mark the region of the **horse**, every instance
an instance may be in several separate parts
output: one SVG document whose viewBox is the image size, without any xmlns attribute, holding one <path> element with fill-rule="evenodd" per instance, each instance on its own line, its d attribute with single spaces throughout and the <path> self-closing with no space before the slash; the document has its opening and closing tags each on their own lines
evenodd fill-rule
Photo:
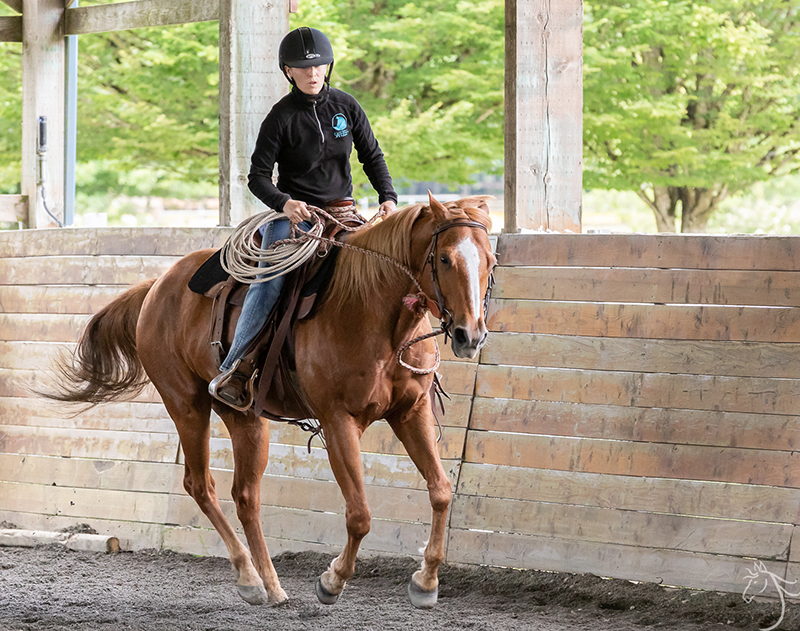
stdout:
<svg viewBox="0 0 800 631">
<path fill-rule="evenodd" d="M 451 501 L 451 485 L 440 460 L 429 393 L 434 375 L 424 370 L 410 370 L 404 366 L 429 367 L 439 358 L 435 339 L 426 338 L 405 349 L 407 342 L 432 332 L 426 309 L 446 323 L 456 357 L 474 357 L 486 341 L 485 304 L 495 260 L 488 237 L 491 224 L 485 197 L 467 198 L 442 205 L 429 194 L 429 203 L 409 206 L 351 235 L 347 243 L 357 249 L 341 249 L 330 284 L 312 318 L 293 323 L 296 380 L 323 433 L 330 465 L 346 502 L 347 544 L 316 581 L 314 590 L 321 603 L 334 604 L 353 574 L 359 545 L 370 529 L 371 513 L 365 496 L 359 438 L 376 419 L 386 420 L 426 481 L 432 513 L 431 530 L 420 567 L 409 580 L 408 595 L 415 608 L 431 608 L 438 599 L 438 568 L 443 559 L 446 517 Z M 207 340 L 213 300 L 188 290 L 188 281 L 214 250 L 202 250 L 187 254 L 157 279 L 147 280 L 129 289 L 94 315 L 83 331 L 73 355 L 58 366 L 61 381 L 48 396 L 56 400 L 94 405 L 140 393 L 149 380 L 154 385 L 177 429 L 185 458 L 184 487 L 213 525 L 227 547 L 240 596 L 250 604 L 277 604 L 287 599 L 269 556 L 259 517 L 260 484 L 269 456 L 269 421 L 253 412 L 238 412 L 208 395 L 208 383 L 219 373 Z M 210 410 L 219 414 L 230 435 L 234 460 L 232 495 L 249 549 L 244 546 L 221 511 L 209 467 Z M 402 345 L 404 364 L 395 355 Z M 238 314 L 233 314 L 228 341 Z M 303 411 L 285 410 L 287 417 Z"/>
</svg>

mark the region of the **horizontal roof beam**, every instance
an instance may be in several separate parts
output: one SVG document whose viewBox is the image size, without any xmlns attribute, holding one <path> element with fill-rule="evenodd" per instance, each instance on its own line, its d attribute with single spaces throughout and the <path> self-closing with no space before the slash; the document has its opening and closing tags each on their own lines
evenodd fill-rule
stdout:
<svg viewBox="0 0 800 631">
<path fill-rule="evenodd" d="M 128 2 L 66 9 L 66 20 L 65 35 L 73 35 L 107 32 L 188 23 L 219 20 L 219 0 L 139 0 L 135 2 Z"/>
<path fill-rule="evenodd" d="M 0 19 L 0 42 L 22 42 L 22 16 L 2 16 Z"/>
</svg>

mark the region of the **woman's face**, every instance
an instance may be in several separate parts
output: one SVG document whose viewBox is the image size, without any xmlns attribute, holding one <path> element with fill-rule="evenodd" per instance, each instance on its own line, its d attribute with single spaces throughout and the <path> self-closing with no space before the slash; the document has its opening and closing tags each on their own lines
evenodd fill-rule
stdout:
<svg viewBox="0 0 800 631">
<path fill-rule="evenodd" d="M 286 71 L 288 76 L 293 79 L 299 89 L 304 93 L 308 95 L 318 95 L 324 86 L 324 81 L 328 66 L 326 65 L 321 65 L 304 68 L 298 68 L 286 67 Z"/>
</svg>

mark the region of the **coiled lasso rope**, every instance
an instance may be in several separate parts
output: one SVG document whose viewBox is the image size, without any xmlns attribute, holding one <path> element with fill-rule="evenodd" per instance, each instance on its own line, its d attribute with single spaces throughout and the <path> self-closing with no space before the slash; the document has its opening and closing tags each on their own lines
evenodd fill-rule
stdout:
<svg viewBox="0 0 800 631">
<path fill-rule="evenodd" d="M 318 245 L 314 238 L 322 235 L 324 223 L 317 214 L 312 213 L 312 226 L 308 233 L 298 230 L 302 235 L 309 235 L 305 238 L 290 239 L 279 241 L 264 250 L 258 245 L 255 236 L 262 227 L 273 221 L 287 217 L 283 213 L 269 210 L 253 216 L 239 225 L 230 236 L 222 250 L 221 263 L 224 270 L 239 282 L 246 284 L 263 283 L 293 271 L 314 255 Z M 294 225 L 291 232 L 295 233 L 296 229 Z"/>
</svg>

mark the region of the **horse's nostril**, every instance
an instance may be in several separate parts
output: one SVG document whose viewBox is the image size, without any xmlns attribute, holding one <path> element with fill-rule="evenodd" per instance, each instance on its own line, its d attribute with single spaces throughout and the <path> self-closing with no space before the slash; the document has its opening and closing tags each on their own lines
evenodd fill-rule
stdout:
<svg viewBox="0 0 800 631">
<path fill-rule="evenodd" d="M 453 339 L 455 344 L 459 346 L 463 346 L 469 343 L 469 339 L 464 328 L 456 328 L 454 332 Z"/>
</svg>

